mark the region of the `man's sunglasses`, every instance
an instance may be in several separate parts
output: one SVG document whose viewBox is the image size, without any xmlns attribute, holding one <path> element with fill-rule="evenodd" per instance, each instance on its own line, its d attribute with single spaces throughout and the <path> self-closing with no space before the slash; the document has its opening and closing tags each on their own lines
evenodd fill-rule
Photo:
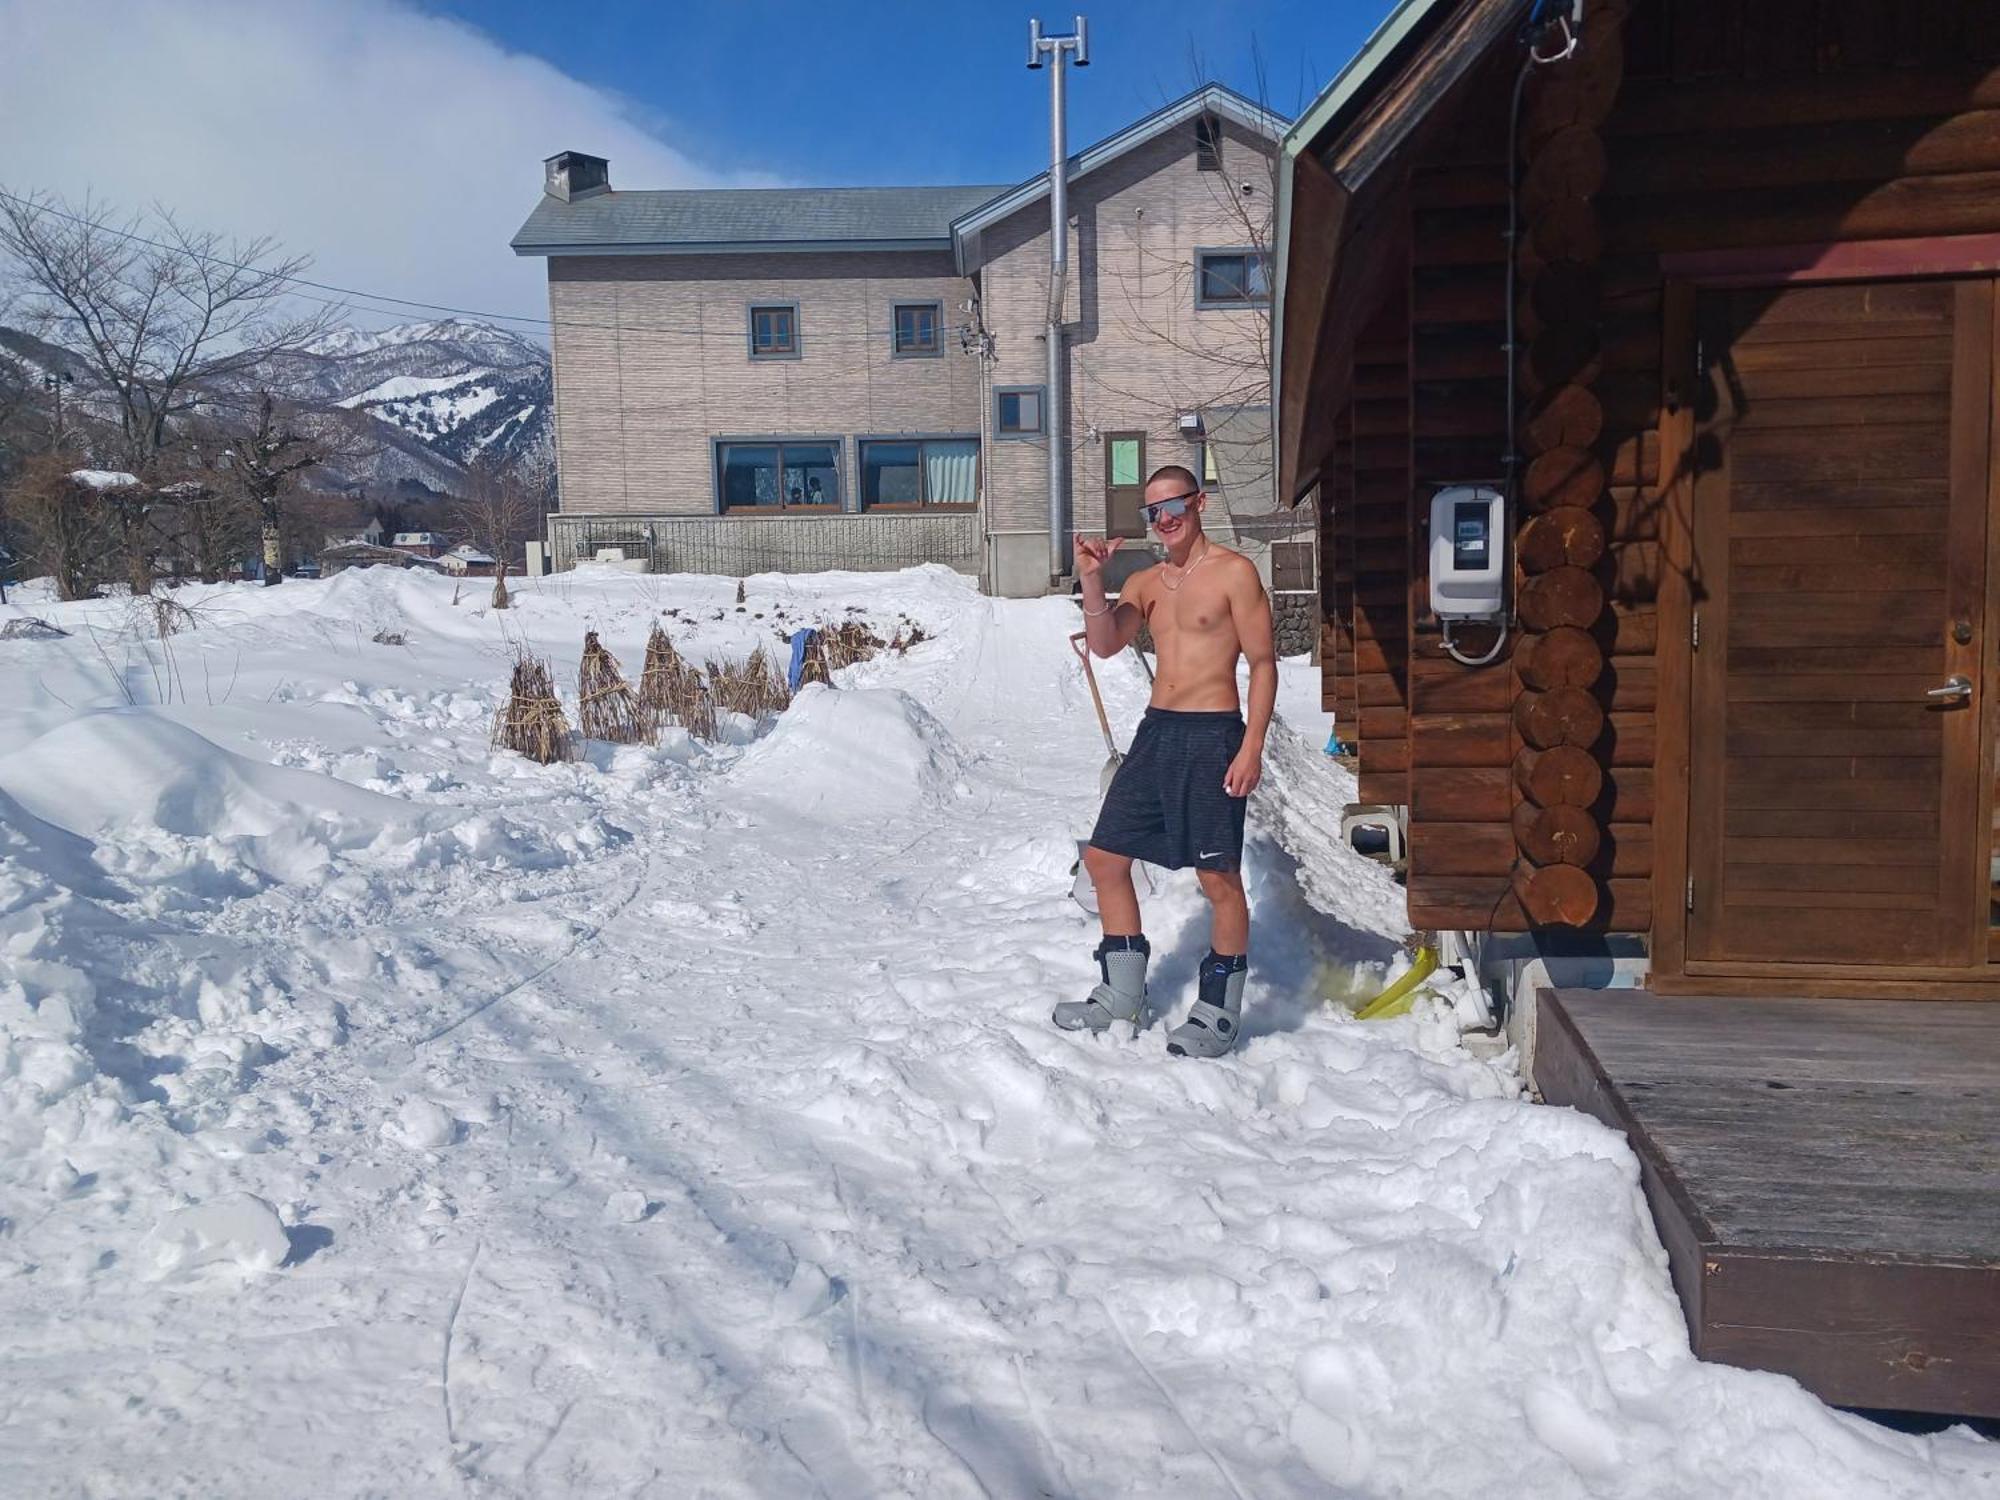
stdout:
<svg viewBox="0 0 2000 1500">
<path fill-rule="evenodd" d="M 1155 502 L 1145 503 L 1141 506 L 1142 514 L 1148 525 L 1157 525 L 1162 518 L 1175 518 L 1185 515 L 1193 502 L 1201 492 L 1197 491 Z"/>
</svg>

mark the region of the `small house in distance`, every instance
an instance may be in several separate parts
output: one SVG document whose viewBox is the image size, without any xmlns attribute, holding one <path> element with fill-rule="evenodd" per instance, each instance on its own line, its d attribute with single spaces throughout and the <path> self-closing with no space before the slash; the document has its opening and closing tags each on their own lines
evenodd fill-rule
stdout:
<svg viewBox="0 0 2000 1500">
<path fill-rule="evenodd" d="M 469 543 L 463 543 L 453 547 L 442 554 L 439 560 L 443 571 L 449 575 L 464 577 L 492 577 L 498 565 L 494 557 Z"/>
<path fill-rule="evenodd" d="M 1277 406 L 1281 498 L 1315 501 L 1322 531 L 1325 700 L 1358 753 L 1360 800 L 1402 810 L 1412 925 L 1456 938 L 1513 996 L 1540 1090 L 1625 1130 L 1637 1152 L 1699 1355 L 1785 1371 L 1844 1404 L 2000 1416 L 2000 1176 L 1990 1158 L 2000 1087 L 2000 896 L 1994 823 L 2000 720 L 2000 475 L 1994 371 L 2000 343 L 2000 6 L 1804 5 L 1739 0 L 1407 0 L 1286 136 L 1281 174 Z"/>
<path fill-rule="evenodd" d="M 442 556 L 445 550 L 444 540 L 435 533 L 429 531 L 395 532 L 388 544 L 396 550 L 405 552 L 414 557 L 436 559 Z"/>
</svg>

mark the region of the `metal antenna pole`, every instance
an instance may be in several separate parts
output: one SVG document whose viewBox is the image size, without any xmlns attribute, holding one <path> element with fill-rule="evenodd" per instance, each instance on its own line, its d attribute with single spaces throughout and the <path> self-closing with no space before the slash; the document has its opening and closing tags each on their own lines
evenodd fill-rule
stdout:
<svg viewBox="0 0 2000 1500">
<path fill-rule="evenodd" d="M 1048 443 L 1048 504 L 1051 583 L 1063 576 L 1070 567 L 1065 509 L 1064 466 L 1068 409 L 1063 394 L 1063 317 L 1068 269 L 1067 226 L 1065 54 L 1071 54 L 1077 67 L 1089 65 L 1086 18 L 1074 16 L 1074 33 L 1067 35 L 1044 35 L 1039 20 L 1030 20 L 1028 68 L 1041 68 L 1045 54 L 1051 64 L 1050 119 L 1051 146 L 1050 195 L 1051 264 L 1046 326 L 1047 366 L 1044 425 Z"/>
</svg>

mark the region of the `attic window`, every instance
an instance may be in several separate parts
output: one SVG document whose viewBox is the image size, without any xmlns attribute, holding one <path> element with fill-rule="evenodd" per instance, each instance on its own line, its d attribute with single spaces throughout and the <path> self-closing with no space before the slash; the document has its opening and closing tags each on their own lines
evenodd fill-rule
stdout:
<svg viewBox="0 0 2000 1500">
<path fill-rule="evenodd" d="M 1221 124 L 1215 115 L 1203 113 L 1194 120 L 1196 162 L 1200 171 L 1221 171 Z"/>
<path fill-rule="evenodd" d="M 798 310 L 796 302 L 795 303 L 754 304 L 749 308 L 749 352 L 752 359 L 782 359 L 799 357 L 798 332 Z"/>
</svg>

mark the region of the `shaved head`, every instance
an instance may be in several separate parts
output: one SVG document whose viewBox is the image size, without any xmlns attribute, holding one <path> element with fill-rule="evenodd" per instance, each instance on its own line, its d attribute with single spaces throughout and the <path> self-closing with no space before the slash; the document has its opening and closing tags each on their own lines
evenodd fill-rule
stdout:
<svg viewBox="0 0 2000 1500">
<path fill-rule="evenodd" d="M 1148 490 L 1164 481 L 1171 481 L 1178 490 L 1197 491 L 1202 487 L 1192 471 L 1184 465 L 1170 464 L 1159 468 L 1152 473 L 1145 486 Z"/>
</svg>

